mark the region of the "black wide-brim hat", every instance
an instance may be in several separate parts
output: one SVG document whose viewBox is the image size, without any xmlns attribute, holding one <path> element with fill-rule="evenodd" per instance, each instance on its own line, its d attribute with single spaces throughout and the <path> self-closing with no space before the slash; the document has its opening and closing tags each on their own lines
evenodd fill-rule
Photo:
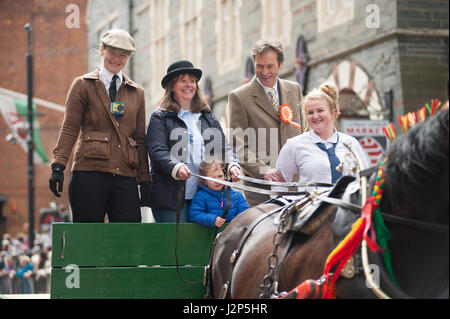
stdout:
<svg viewBox="0 0 450 319">
<path fill-rule="evenodd" d="M 190 62 L 186 60 L 181 60 L 176 62 L 175 62 L 170 65 L 167 70 L 167 74 L 164 77 L 161 82 L 162 87 L 165 89 L 170 80 L 175 77 L 181 74 L 192 74 L 198 78 L 199 81 L 202 75 L 202 71 L 200 69 L 194 68 L 193 64 Z"/>
</svg>

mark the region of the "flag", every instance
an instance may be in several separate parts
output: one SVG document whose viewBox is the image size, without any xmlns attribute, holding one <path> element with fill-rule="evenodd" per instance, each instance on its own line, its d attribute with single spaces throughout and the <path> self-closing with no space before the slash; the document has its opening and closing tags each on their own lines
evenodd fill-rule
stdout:
<svg viewBox="0 0 450 319">
<path fill-rule="evenodd" d="M 0 111 L 5 121 L 11 130 L 14 137 L 24 150 L 26 152 L 28 152 L 28 147 L 27 143 L 29 136 L 29 124 L 27 120 L 28 102 L 22 99 L 16 98 L 0 93 Z M 33 128 L 34 156 L 34 163 L 38 164 L 47 163 L 48 159 L 46 152 L 44 150 L 40 136 L 40 128 L 36 113 L 36 106 L 33 102 L 32 108 L 33 112 Z"/>
</svg>

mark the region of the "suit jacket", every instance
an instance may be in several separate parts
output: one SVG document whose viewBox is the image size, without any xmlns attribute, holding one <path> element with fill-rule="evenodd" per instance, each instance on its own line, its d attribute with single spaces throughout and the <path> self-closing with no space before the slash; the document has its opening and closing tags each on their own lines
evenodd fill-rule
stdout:
<svg viewBox="0 0 450 319">
<path fill-rule="evenodd" d="M 124 79 L 116 94 L 116 102 L 124 102 L 125 112 L 118 120 L 110 112 L 110 99 L 105 87 L 99 77 L 98 71 L 94 71 L 76 78 L 70 87 L 66 102 L 66 109 L 57 144 L 53 152 L 53 163 L 58 163 L 66 166 L 75 143 L 78 140 L 74 155 L 72 171 L 95 171 L 106 172 L 129 177 L 136 177 L 138 183 L 150 180 L 147 154 L 145 142 L 145 105 L 144 90 L 124 74 Z"/>
<path fill-rule="evenodd" d="M 229 93 L 226 117 L 227 125 L 229 129 L 228 136 L 234 147 L 242 168 L 245 174 L 254 178 L 263 179 L 268 168 L 275 168 L 278 155 L 282 147 L 288 139 L 302 133 L 297 128 L 281 121 L 279 114 L 272 105 L 269 98 L 255 76 L 250 82 L 234 90 Z M 293 121 L 302 124 L 300 107 L 303 98 L 301 88 L 298 83 L 287 80 L 278 79 L 278 90 L 280 98 L 280 105 L 287 104 L 291 107 L 294 116 Z M 253 206 L 267 200 L 268 196 L 245 192 L 249 205 Z"/>
</svg>

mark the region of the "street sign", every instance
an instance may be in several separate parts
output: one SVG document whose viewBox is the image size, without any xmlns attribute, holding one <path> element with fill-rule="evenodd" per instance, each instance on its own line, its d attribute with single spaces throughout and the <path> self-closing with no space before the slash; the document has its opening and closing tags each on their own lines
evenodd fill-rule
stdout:
<svg viewBox="0 0 450 319">
<path fill-rule="evenodd" d="M 371 165 L 375 165 L 380 159 L 383 153 L 389 146 L 389 141 L 386 137 L 382 129 L 383 126 L 387 126 L 390 122 L 383 120 L 369 120 L 347 119 L 341 119 L 341 128 L 342 132 L 355 137 L 359 142 L 364 150 Z"/>
</svg>

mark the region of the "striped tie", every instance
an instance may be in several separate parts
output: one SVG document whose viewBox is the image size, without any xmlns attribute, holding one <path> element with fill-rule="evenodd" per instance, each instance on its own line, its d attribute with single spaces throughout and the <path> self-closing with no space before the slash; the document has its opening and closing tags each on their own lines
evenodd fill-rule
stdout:
<svg viewBox="0 0 450 319">
<path fill-rule="evenodd" d="M 271 88 L 269 91 L 270 99 L 271 97 L 271 102 L 274 107 L 277 112 L 279 108 L 278 102 L 276 96 L 276 92 L 274 88 Z"/>
</svg>

